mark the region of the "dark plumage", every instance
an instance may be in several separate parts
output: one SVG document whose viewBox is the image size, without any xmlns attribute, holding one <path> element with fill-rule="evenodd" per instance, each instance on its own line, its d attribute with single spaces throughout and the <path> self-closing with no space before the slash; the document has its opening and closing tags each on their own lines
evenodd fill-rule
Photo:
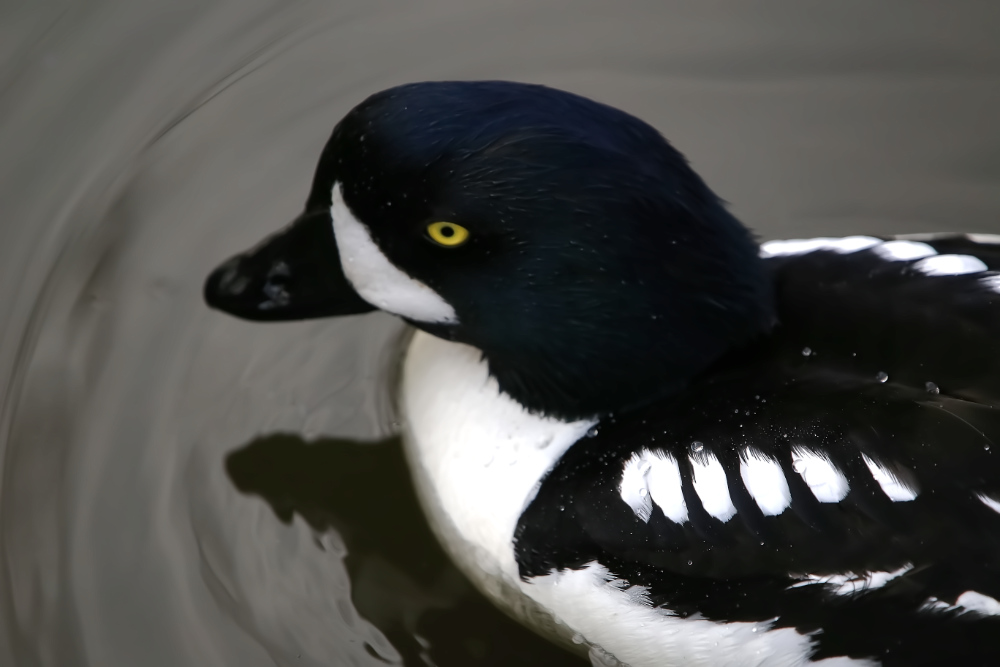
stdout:
<svg viewBox="0 0 1000 667">
<path fill-rule="evenodd" d="M 209 304 L 249 319 L 285 319 L 364 312 L 372 307 L 350 286 L 329 223 L 335 183 L 364 237 L 358 246 L 395 271 L 406 290 L 428 287 L 457 317 L 412 323 L 436 336 L 478 347 L 502 391 L 534 413 L 564 420 L 598 417 L 597 428 L 567 449 L 534 488 L 512 536 L 518 574 L 524 582 L 597 563 L 671 613 L 723 623 L 751 621 L 798 630 L 816 659 L 835 656 L 879 660 L 885 665 L 994 664 L 1000 653 L 1000 463 L 996 462 L 1000 416 L 1000 251 L 995 239 L 941 236 L 894 244 L 868 237 L 761 249 L 673 147 L 652 128 L 623 112 L 574 95 L 539 86 L 500 82 L 447 82 L 404 85 L 369 97 L 337 125 L 321 158 L 304 214 L 290 229 L 220 267 L 205 285 Z M 468 242 L 446 249 L 427 236 L 435 220 L 458 224 L 469 231 Z"/>
<path fill-rule="evenodd" d="M 1000 411 L 992 407 L 1000 393 L 1000 295 L 983 284 L 984 272 L 931 278 L 913 269 L 913 262 L 889 261 L 868 250 L 849 254 L 821 251 L 766 260 L 777 286 L 780 323 L 769 337 L 729 355 L 680 394 L 603 424 L 596 436 L 581 441 L 561 459 L 518 524 L 517 551 L 522 574 L 528 577 L 597 560 L 632 584 L 648 586 L 654 602 L 676 611 L 722 621 L 778 619 L 775 624 L 818 633 L 816 659 L 838 655 L 883 657 L 885 665 L 951 664 L 960 659 L 988 665 L 999 652 L 997 619 L 921 610 L 928 600 L 954 601 L 970 589 L 1000 600 L 1000 516 L 979 498 L 1000 497 L 1000 464 L 995 444 L 1000 436 Z M 698 443 L 727 469 L 735 516 L 725 523 L 706 513 L 692 488 L 692 467 L 681 466 L 691 520 L 679 526 L 654 505 L 649 521 L 642 521 L 620 500 L 619 477 L 609 475 L 641 450 L 666 453 L 683 463 L 692 455 L 692 443 Z M 766 517 L 739 480 L 747 446 L 782 464 L 791 489 L 790 511 Z M 793 468 L 793 447 L 819 452 L 846 474 L 851 489 L 841 503 L 820 503 Z M 899 580 L 865 594 L 836 596 L 821 585 L 795 587 L 793 574 L 891 572 L 908 565 L 914 568 Z M 911 502 L 892 502 L 869 472 L 862 457 L 889 464 L 894 474 L 919 493 Z M 979 257 L 992 270 L 1000 269 L 1000 248 L 952 236 L 930 244 L 944 252 Z"/>
</svg>

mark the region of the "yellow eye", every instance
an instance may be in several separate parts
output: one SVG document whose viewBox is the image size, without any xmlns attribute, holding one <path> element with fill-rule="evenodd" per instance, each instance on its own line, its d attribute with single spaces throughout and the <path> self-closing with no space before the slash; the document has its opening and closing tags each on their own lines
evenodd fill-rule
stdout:
<svg viewBox="0 0 1000 667">
<path fill-rule="evenodd" d="M 469 238 L 469 232 L 467 228 L 452 222 L 432 222 L 427 227 L 427 232 L 430 238 L 436 243 L 442 246 L 449 247 L 455 247 L 464 243 Z"/>
</svg>

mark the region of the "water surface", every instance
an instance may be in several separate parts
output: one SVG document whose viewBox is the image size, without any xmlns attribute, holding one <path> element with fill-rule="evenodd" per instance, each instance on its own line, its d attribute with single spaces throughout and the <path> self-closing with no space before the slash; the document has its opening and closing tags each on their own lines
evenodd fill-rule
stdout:
<svg viewBox="0 0 1000 667">
<path fill-rule="evenodd" d="M 0 664 L 24 666 L 337 665 L 584 665 L 504 618 L 477 596 L 444 558 L 420 518 L 393 433 L 391 379 L 403 327 L 384 314 L 295 324 L 251 325 L 205 309 L 200 296 L 201 280 L 215 264 L 294 218 L 301 209 L 318 154 L 335 121 L 366 95 L 394 84 L 425 79 L 501 78 L 543 83 L 572 90 L 633 112 L 661 129 L 763 238 L 950 230 L 1000 232 L 1000 7 L 978 2 L 706 3 L 300 1 L 41 0 L 0 3 L 0 421 Z"/>
</svg>

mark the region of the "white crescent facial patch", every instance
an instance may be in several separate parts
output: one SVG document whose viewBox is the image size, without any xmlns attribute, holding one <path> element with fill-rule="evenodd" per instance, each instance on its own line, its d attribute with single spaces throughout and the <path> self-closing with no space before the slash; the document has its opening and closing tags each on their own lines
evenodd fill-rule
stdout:
<svg viewBox="0 0 1000 667">
<path fill-rule="evenodd" d="M 340 182 L 335 182 L 332 191 L 332 203 L 330 211 L 335 238 L 344 274 L 355 290 L 365 301 L 382 310 L 417 322 L 454 324 L 459 321 L 452 306 L 427 285 L 411 277 L 392 264 L 374 241 L 367 227 L 354 216 L 344 200 Z"/>
</svg>

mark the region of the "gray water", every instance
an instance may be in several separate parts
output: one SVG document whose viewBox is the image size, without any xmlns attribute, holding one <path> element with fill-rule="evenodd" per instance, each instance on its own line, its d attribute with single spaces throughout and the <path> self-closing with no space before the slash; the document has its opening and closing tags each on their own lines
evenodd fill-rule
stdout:
<svg viewBox="0 0 1000 667">
<path fill-rule="evenodd" d="M 218 262 L 292 219 L 301 210 L 317 156 L 334 123 L 366 95 L 394 84 L 425 79 L 502 78 L 550 84 L 624 108 L 658 127 L 762 238 L 955 230 L 1000 233 L 1000 6 L 993 2 L 678 2 L 386 1 L 0 0 L 0 622 L 0 666 L 340 665 L 583 665 L 493 611 L 446 561 L 420 518 L 393 434 L 391 379 L 403 327 L 383 314 L 296 324 L 252 325 L 207 310 L 199 296 L 203 278 Z"/>
</svg>

